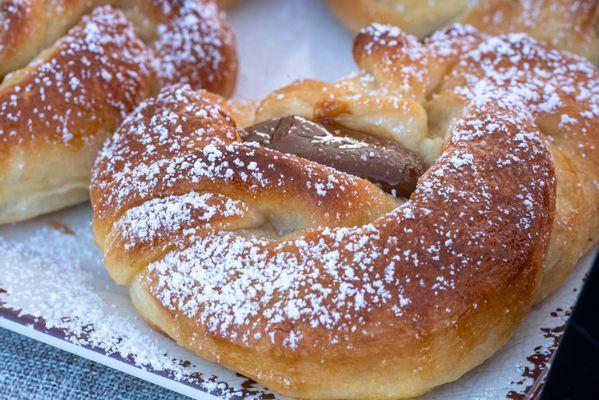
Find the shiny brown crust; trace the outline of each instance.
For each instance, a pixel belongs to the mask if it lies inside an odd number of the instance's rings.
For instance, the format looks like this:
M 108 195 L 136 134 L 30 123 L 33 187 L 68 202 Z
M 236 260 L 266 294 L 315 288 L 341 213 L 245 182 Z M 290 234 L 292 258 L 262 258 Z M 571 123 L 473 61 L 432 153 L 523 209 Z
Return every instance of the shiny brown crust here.
M 411 397 L 458 378 L 491 356 L 506 341 L 527 312 L 540 288 L 548 246 L 555 246 L 557 219 L 572 216 L 572 210 L 558 209 L 566 200 L 583 202 L 575 214 L 585 216 L 584 234 L 597 234 L 597 151 L 598 72 L 581 58 L 549 50 L 525 35 L 487 36 L 467 27 L 456 26 L 421 43 L 396 28 L 375 25 L 357 35 L 353 55 L 363 71 L 333 84 L 308 80 L 289 85 L 265 99 L 256 110 L 256 121 L 293 114 L 315 119 L 325 117 L 349 128 L 399 141 L 425 158 L 430 166 L 409 199 L 398 205 L 375 186 L 363 180 L 290 155 L 239 142 L 238 132 L 231 118 L 208 97 L 181 86 L 166 89 L 131 115 L 105 146 L 95 165 L 91 189 L 95 236 L 110 274 L 120 283 L 130 286 L 133 301 L 145 320 L 201 356 L 218 362 L 286 395 L 303 398 L 344 398 L 365 399 Z M 579 166 L 567 182 L 583 192 L 564 198 L 563 169 L 566 164 Z M 569 239 L 571 259 L 590 245 Z M 548 263 L 545 276 L 554 275 Z
M 233 34 L 222 12 L 214 0 L 109 0 L 26 0 L 22 1 L 10 0 L 0 4 L 0 24 L 7 29 L 0 32 L 0 77 L 25 65 L 44 49 L 50 46 L 80 20 L 83 15 L 89 13 L 97 6 L 108 4 L 123 11 L 134 25 L 137 33 L 154 53 L 154 64 L 159 86 L 181 82 L 227 96 L 231 94 L 234 88 L 237 69 L 237 60 Z
M 187 82 L 195 88 L 205 88 L 228 95 L 234 88 L 237 62 L 232 33 L 215 2 L 198 0 L 115 2 L 123 11 L 105 5 L 80 19 L 99 2 L 67 0 L 54 1 L 51 8 L 46 0 L 4 1 L 0 6 L 0 26 L 10 28 L 0 31 L 0 75 L 20 67 L 4 77 L 0 89 L 0 223 L 15 222 L 81 202 L 87 198 L 92 163 L 103 141 L 141 101 L 165 85 L 175 82 Z
M 326 0 L 332 11 L 349 29 L 356 31 L 374 22 L 396 25 L 409 33 L 420 37 L 424 37 L 445 26 L 457 22 L 471 25 L 484 32 L 491 34 L 500 34 L 512 32 L 524 32 L 558 49 L 569 51 L 583 56 L 595 64 L 599 66 L 599 0 L 481 0 L 474 2 L 467 0 L 393 0 L 389 1 L 373 0 Z
M 223 7 L 229 9 L 227 8 L 231 8 L 235 6 L 239 3 L 239 0 L 218 0 L 219 4 Z
M 535 112 L 535 123 L 549 142 L 557 175 L 557 206 L 543 279 L 536 301 L 542 300 L 559 286 L 578 262 L 599 240 L 599 128 L 597 70 L 577 57 L 546 50 L 540 51 L 538 45 L 529 45 L 530 39 L 520 34 L 508 35 L 509 39 L 519 44 L 513 60 L 505 60 L 509 55 L 497 53 L 498 65 L 494 66 L 493 47 L 501 48 L 503 40 L 487 39 L 478 51 L 471 51 L 467 66 L 453 66 L 458 59 L 454 53 L 461 54 L 480 44 L 483 38 L 468 27 L 455 26 L 428 39 L 425 43 L 438 54 L 445 54 L 444 63 L 421 50 L 421 45 L 411 37 L 404 36 L 385 42 L 385 36 L 374 42 L 369 35 L 359 34 L 354 45 L 354 58 L 367 73 L 341 80 L 334 85 L 315 81 L 301 81 L 281 89 L 265 99 L 255 112 L 258 121 L 297 112 L 307 118 L 332 112 L 339 123 L 384 137 L 394 137 L 407 147 L 420 152 L 426 160 L 433 161 L 441 151 L 444 134 L 462 106 L 464 100 L 454 93 L 463 86 L 480 86 L 493 77 L 505 80 L 504 86 L 512 85 L 530 97 L 529 101 Z M 541 80 L 529 71 L 516 72 L 513 77 L 507 72 L 510 66 L 535 68 L 547 75 Z M 377 82 L 384 82 L 385 87 L 394 89 L 381 96 Z M 403 48 L 402 52 L 392 53 L 387 50 L 390 44 Z M 404 70 L 403 64 L 414 66 L 414 70 Z M 396 126 L 401 126 L 401 136 L 396 136 Z M 506 51 L 517 45 L 507 42 Z M 479 65 L 482 61 L 492 66 Z M 391 28 L 376 26 L 382 30 Z

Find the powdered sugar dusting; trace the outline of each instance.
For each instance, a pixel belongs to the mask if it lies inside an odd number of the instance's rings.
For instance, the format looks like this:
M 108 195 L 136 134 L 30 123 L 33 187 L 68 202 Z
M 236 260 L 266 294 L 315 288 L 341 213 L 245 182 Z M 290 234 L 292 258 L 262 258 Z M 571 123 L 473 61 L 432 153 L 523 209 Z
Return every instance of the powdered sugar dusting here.
M 566 286 L 562 288 L 558 294 L 532 311 L 525 323 L 514 339 L 495 357 L 480 368 L 460 380 L 457 385 L 453 384 L 447 385 L 425 398 L 460 399 L 466 397 L 479 397 L 486 398 L 505 397 L 504 385 L 508 384 L 514 375 L 517 365 L 522 365 L 518 361 L 523 354 L 528 354 L 530 349 L 537 344 L 538 339 L 535 335 L 535 329 L 546 323 L 540 314 L 546 314 L 548 310 L 557 305 L 561 306 L 573 304 L 576 294 L 571 290 L 574 286 L 579 287 L 586 267 L 579 269 Z M 302 56 L 294 60 L 294 64 L 307 65 L 304 69 L 299 68 L 300 74 L 308 75 L 315 62 L 304 58 L 311 54 L 300 53 L 306 47 L 301 47 L 298 49 L 291 49 L 290 54 Z M 243 67 L 248 76 L 255 76 L 260 72 L 260 68 L 253 68 L 252 60 Z M 412 208 L 405 207 L 400 210 L 406 219 L 417 217 Z M 118 291 L 115 287 L 108 289 L 101 288 L 97 291 L 102 293 Z M 288 23 L 287 19 L 281 19 L 271 26 L 280 26 Z M 311 22 L 317 19 L 307 17 L 302 23 L 309 27 Z M 51 239 L 53 244 L 59 243 L 54 235 L 45 235 L 46 238 Z M 391 279 L 394 270 L 397 266 L 389 267 L 387 276 Z M 92 238 L 86 238 L 87 247 L 93 247 Z M 467 155 L 455 155 L 459 160 L 467 160 Z M 337 47 L 330 48 L 330 53 L 334 55 L 338 53 Z M 276 2 L 284 7 L 295 2 Z M 13 268 L 9 271 L 14 274 L 21 274 L 21 271 Z M 263 66 L 264 60 L 256 60 L 255 65 Z M 272 9 L 268 6 L 267 17 L 271 15 Z M 86 216 L 81 220 L 86 222 L 90 219 Z M 229 377 L 223 377 L 225 381 L 229 382 Z M 293 338 L 290 334 L 290 343 L 293 343 Z M 315 12 L 321 11 L 316 6 Z M 323 44 L 317 41 L 315 45 Z M 72 258 L 67 261 L 72 264 Z M 94 267 L 100 269 L 100 264 Z M 160 337 L 156 333 L 153 337 Z M 292 12 L 285 15 L 294 15 Z M 247 9 L 254 11 L 253 7 Z M 31 285 L 36 284 L 32 280 Z M 278 57 L 277 63 L 281 61 Z M 436 247 L 430 250 L 435 251 Z M 43 268 L 43 264 L 38 267 Z M 145 324 L 141 324 L 142 329 Z M 301 60 L 305 62 L 296 61 Z
M 350 337 L 355 334 L 369 335 L 364 327 L 378 315 L 389 312 L 399 319 L 404 317 L 413 324 L 426 317 L 412 313 L 410 309 L 424 292 L 438 300 L 434 308 L 450 314 L 453 308 L 444 305 L 443 297 L 464 285 L 463 274 L 485 264 L 487 255 L 473 256 L 469 247 L 485 248 L 485 231 L 509 224 L 516 227 L 533 243 L 538 237 L 537 225 L 544 216 L 537 206 L 524 213 L 522 202 L 497 205 L 497 188 L 492 186 L 471 153 L 457 148 L 443 157 L 413 196 L 419 199 L 419 207 L 410 202 L 376 223 L 356 228 L 318 229 L 295 241 L 271 242 L 228 234 L 218 234 L 201 237 L 187 249 L 170 253 L 163 259 L 150 265 L 147 270 L 147 282 L 153 293 L 167 307 L 195 318 L 211 332 L 247 345 L 263 339 L 275 344 L 281 343 L 292 350 L 298 348 L 307 331 L 311 337 L 323 327 L 329 343 L 351 343 Z M 543 143 L 531 132 L 528 142 L 515 153 L 542 156 Z M 541 182 L 530 187 L 520 186 L 518 195 L 530 200 L 528 206 L 537 202 L 544 186 Z M 454 221 L 456 211 L 439 213 L 439 203 L 460 209 L 460 220 L 472 221 L 470 231 L 466 232 Z M 510 263 L 514 254 L 505 253 L 505 248 L 492 257 L 493 261 Z M 462 176 L 466 171 L 474 177 L 473 183 L 464 188 L 462 179 L 457 181 L 451 176 Z M 542 164 L 535 168 L 548 186 L 552 181 Z M 514 126 L 500 126 L 506 135 Z M 422 226 L 434 226 L 433 236 Z M 523 141 L 514 139 L 510 146 L 519 146 Z M 288 324 L 299 327 L 291 330 L 282 329 Z M 505 212 L 498 216 L 495 211 L 498 206 Z M 481 223 L 479 215 L 488 215 L 487 220 Z
M 65 1 L 56 1 L 47 7 L 55 7 L 65 27 L 80 22 L 56 42 L 50 49 L 40 53 L 30 64 L 7 75 L 4 80 L 0 97 L 0 143 L 24 143 L 45 139 L 52 143 L 76 144 L 94 137 L 113 131 L 121 120 L 154 89 L 174 82 L 185 82 L 197 89 L 206 87 L 216 92 L 226 91 L 235 79 L 236 62 L 233 36 L 223 14 L 215 1 L 186 0 L 150 2 L 142 8 L 116 2 L 115 7 L 122 6 L 136 24 L 147 43 L 142 42 L 131 23 L 120 10 L 107 6 L 98 7 L 79 21 L 75 20 L 85 8 L 64 16 Z M 15 4 L 11 0 L 0 12 L 1 19 L 7 30 L 7 35 L 0 34 L 0 56 L 2 46 L 40 47 L 39 38 L 14 25 L 31 25 L 44 22 L 31 21 L 34 12 L 28 2 Z M 48 30 L 48 35 L 59 35 L 64 32 L 58 29 Z M 15 37 L 25 43 L 10 43 Z M 151 77 L 157 78 L 157 83 L 151 82 Z M 10 60 L 12 53 L 6 53 Z
M 0 304 L 2 308 L 15 310 L 22 320 L 30 319 L 32 324 L 37 320 L 46 329 L 57 329 L 64 333 L 64 338 L 80 346 L 87 347 L 171 378 L 195 385 L 205 392 L 212 393 L 224 398 L 261 398 L 263 393 L 258 390 L 247 390 L 235 385 L 238 380 L 230 373 L 208 364 L 199 366 L 180 357 L 193 357 L 183 351 L 178 351 L 175 344 L 156 334 L 131 311 L 123 312 L 125 297 L 113 294 L 109 296 L 105 294 L 113 288 L 97 287 L 105 278 L 99 255 L 92 245 L 93 239 L 88 224 L 74 228 L 74 234 L 66 234 L 51 228 L 38 228 L 29 233 L 26 238 L 19 240 L 0 238 L 0 268 L 2 272 L 0 279 Z M 219 377 L 208 375 L 212 369 Z M 222 383 L 223 376 L 229 384 Z
M 227 198 L 222 202 L 216 201 L 216 196 L 211 193 L 199 194 L 195 192 L 190 192 L 180 196 L 170 196 L 150 200 L 137 207 L 129 209 L 119 220 L 114 227 L 125 241 L 124 248 L 130 248 L 139 242 L 151 243 L 160 235 L 169 235 L 184 229 L 184 235 L 191 235 L 195 233 L 194 225 L 207 222 L 217 215 L 224 218 L 243 215 L 244 211 L 241 202 Z
M 183 0 L 176 2 L 161 1 L 161 6 L 164 14 L 169 15 L 172 8 L 177 8 L 177 15 L 167 24 L 161 24 L 157 26 L 157 33 L 160 38 L 153 46 L 156 54 L 154 61 L 155 70 L 162 85 L 173 83 L 188 83 L 197 88 L 207 87 L 216 89 L 223 79 L 222 70 L 230 67 L 226 63 L 232 61 L 224 59 L 223 49 L 232 47 L 234 40 L 233 36 L 225 22 L 225 18 L 216 1 Z M 232 78 L 225 75 L 225 79 Z M 231 58 L 231 53 L 226 56 Z
M 376 25 L 364 31 L 371 41 L 365 41 L 363 52 L 381 55 L 382 68 L 364 61 L 374 72 L 374 81 L 386 88 L 377 94 L 401 96 L 421 90 L 420 101 L 449 93 L 464 98 L 464 112 L 451 123 L 446 150 L 420 181 L 419 186 L 406 204 L 369 224 L 351 228 L 314 228 L 297 238 L 264 239 L 224 231 L 198 234 L 184 249 L 176 249 L 148 266 L 143 277 L 151 293 L 167 308 L 193 318 L 211 333 L 248 347 L 266 343 L 286 346 L 290 351 L 314 349 L 325 343 L 352 348 L 358 337 L 373 337 L 375 330 L 398 326 L 409 329 L 420 324 L 435 324 L 440 317 L 451 320 L 464 307 L 476 308 L 480 304 L 469 282 L 490 267 L 505 266 L 509 271 L 549 237 L 548 208 L 555 184 L 548 150 L 535 122 L 540 114 L 558 112 L 569 96 L 597 91 L 593 68 L 581 59 L 565 61 L 559 53 L 546 50 L 524 35 L 509 35 L 498 38 L 484 37 L 471 28 L 458 26 L 432 38 L 423 46 L 394 28 Z M 284 184 L 267 170 L 277 171 L 276 160 L 294 158 L 240 143 L 219 144 L 219 136 L 196 150 L 153 160 L 151 165 L 137 162 L 125 174 L 109 168 L 114 183 L 107 192 L 111 199 L 105 203 L 126 207 L 128 197 L 151 198 L 165 188 L 173 188 L 185 182 L 195 185 L 207 179 L 206 187 L 218 187 L 221 191 L 236 182 L 254 194 L 267 187 Z M 311 177 L 305 186 L 318 196 L 323 187 Z M 580 107 L 586 112 L 594 112 L 595 95 Z M 334 188 L 343 184 L 344 174 L 335 174 Z M 352 90 L 372 90 L 374 82 L 368 82 Z M 442 79 L 428 77 L 435 71 L 447 71 Z M 588 118 L 574 127 L 584 131 L 590 122 Z M 455 298 L 472 298 L 466 306 Z M 318 180 L 324 171 L 333 176 L 332 170 L 317 170 Z M 543 72 L 551 67 L 554 76 Z
M 99 127 L 113 128 L 147 93 L 150 73 L 148 67 L 148 54 L 122 13 L 115 11 L 109 7 L 101 7 L 89 16 L 84 17 L 82 23 L 71 30 L 69 34 L 59 42 L 49 56 L 40 58 L 14 76 L 6 76 L 0 100 L 0 143 L 23 143 L 46 138 L 54 142 L 69 144 L 87 140 L 96 135 Z M 111 96 L 98 96 L 98 92 L 111 93 Z
M 202 93 L 195 93 L 186 85 L 176 85 L 165 89 L 155 98 L 142 103 L 134 113 L 128 117 L 121 128 L 108 140 L 96 162 L 92 189 L 93 199 L 102 218 L 117 216 L 128 209 L 131 205 L 146 201 L 166 190 L 171 193 L 178 193 L 192 186 L 200 189 L 214 184 L 214 191 L 234 196 L 231 189 L 236 184 L 243 185 L 251 195 L 268 197 L 270 191 L 275 190 L 304 197 L 309 196 L 314 199 L 314 205 L 332 220 L 342 221 L 344 216 L 360 203 L 377 201 L 371 196 L 365 196 L 363 190 L 368 193 L 375 190 L 369 186 L 362 190 L 364 184 L 354 177 L 314 163 L 306 163 L 298 158 L 261 147 L 254 143 L 240 143 L 233 121 L 219 108 L 213 105 L 203 97 Z M 331 201 L 336 201 L 344 206 L 331 210 L 328 206 Z
M 234 37 L 223 13 L 220 9 L 217 0 L 159 0 L 145 1 L 140 4 L 119 0 L 110 2 L 112 7 L 123 9 L 132 22 L 136 24 L 136 30 L 146 43 L 153 56 L 152 66 L 161 86 L 172 83 L 183 82 L 191 84 L 196 88 L 209 88 L 214 92 L 228 91 L 237 67 L 234 46 Z M 13 68 L 19 68 L 36 56 L 35 52 L 53 43 L 66 33 L 67 29 L 76 24 L 83 14 L 106 3 L 101 1 L 89 1 L 74 7 L 65 0 L 53 0 L 44 6 L 18 0 L 8 0 L 0 10 L 0 21 L 4 29 L 0 32 L 0 58 Z M 45 27 L 51 24 L 53 19 L 60 20 L 53 27 Z M 0 75 L 9 72 L 0 67 Z

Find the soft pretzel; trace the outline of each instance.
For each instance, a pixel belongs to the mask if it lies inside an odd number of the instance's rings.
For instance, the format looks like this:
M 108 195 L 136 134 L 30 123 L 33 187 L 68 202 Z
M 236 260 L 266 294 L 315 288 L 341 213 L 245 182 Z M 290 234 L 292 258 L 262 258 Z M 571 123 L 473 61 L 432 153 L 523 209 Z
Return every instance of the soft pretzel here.
M 266 98 L 257 110 L 256 122 L 292 115 L 316 121 L 327 120 L 377 138 L 390 139 L 419 154 L 429 166 L 409 198 L 396 200 L 368 181 L 305 159 L 240 139 L 254 135 L 254 127 L 239 132 L 233 120 L 211 95 L 182 86 L 170 87 L 138 108 L 107 142 L 95 163 L 91 189 L 95 236 L 112 278 L 128 286 L 135 306 L 148 322 L 202 357 L 221 363 L 283 394 L 303 398 L 393 398 L 414 396 L 457 378 L 492 355 L 508 339 L 533 302 L 542 280 L 545 256 L 556 257 L 558 248 L 567 252 L 561 260 L 572 261 L 597 238 L 597 125 L 599 94 L 597 70 L 579 58 L 547 49 L 525 35 L 490 37 L 462 25 L 437 34 L 423 44 L 395 28 L 375 25 L 357 35 L 353 55 L 363 71 L 333 84 L 309 80 L 295 83 Z M 557 279 L 549 258 L 546 275 Z M 563 233 L 570 222 L 577 223 L 575 232 Z
M 106 6 L 95 9 L 89 16 L 80 17 L 104 1 L 75 0 L 53 1 L 51 6 L 44 0 L 11 1 L 0 3 L 0 69 L 0 77 L 7 73 L 0 86 L 0 223 L 19 221 L 81 202 L 87 198 L 91 165 L 103 141 L 140 102 L 165 85 L 176 82 L 187 82 L 195 88 L 206 88 L 228 96 L 235 84 L 237 62 L 232 33 L 216 3 L 212 1 L 194 0 L 165 1 L 161 0 L 111 1 L 123 11 Z
M 512 32 L 524 32 L 558 49 L 567 50 L 583 56 L 595 64 L 599 65 L 599 1 L 593 0 L 426 0 L 326 0 L 331 9 L 344 24 L 354 31 L 375 22 L 393 24 L 412 34 L 423 37 L 449 24 L 457 22 L 472 25 L 484 32 L 495 35 Z

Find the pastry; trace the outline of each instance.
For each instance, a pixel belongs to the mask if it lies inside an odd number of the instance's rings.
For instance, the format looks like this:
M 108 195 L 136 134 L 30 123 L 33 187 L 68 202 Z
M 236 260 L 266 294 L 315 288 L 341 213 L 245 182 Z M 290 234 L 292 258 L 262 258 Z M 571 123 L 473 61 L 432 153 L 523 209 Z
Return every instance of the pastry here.
M 240 1 L 238 0 L 219 0 L 219 4 L 224 7 L 227 8 L 231 8 L 235 6 Z
M 414 35 L 424 37 L 443 27 L 456 22 L 472 25 L 482 31 L 495 35 L 512 32 L 524 32 L 558 49 L 567 50 L 583 56 L 595 64 L 599 65 L 599 2 L 593 0 L 430 0 L 326 0 L 332 11 L 350 29 L 357 30 L 374 22 L 393 24 Z
M 550 290 L 589 246 L 596 242 L 598 225 L 597 146 L 599 93 L 597 69 L 579 57 L 548 49 L 522 33 L 491 37 L 461 24 L 436 34 L 422 43 L 393 27 L 374 25 L 360 32 L 354 43 L 354 58 L 362 71 L 332 84 L 311 80 L 299 81 L 263 99 L 253 115 L 232 115 L 219 97 L 181 85 L 164 88 L 158 96 L 142 103 L 109 138 L 94 165 L 91 189 L 94 234 L 109 273 L 117 283 L 129 286 L 133 303 L 146 321 L 198 355 L 228 367 L 286 395 L 301 398 L 348 399 L 413 397 L 457 378 L 484 361 L 505 343 L 537 297 Z
M 103 141 L 140 102 L 167 84 L 184 81 L 196 88 L 205 88 L 228 96 L 233 91 L 236 77 L 237 62 L 233 36 L 218 6 L 212 1 L 190 0 L 165 1 L 161 0 L 113 1 L 121 10 L 106 6 L 92 9 L 99 1 L 54 1 L 51 8 L 42 0 L 4 1 L 0 6 L 0 49 L 0 145 L 0 223 L 15 222 L 81 202 L 88 198 L 88 188 L 92 163 Z

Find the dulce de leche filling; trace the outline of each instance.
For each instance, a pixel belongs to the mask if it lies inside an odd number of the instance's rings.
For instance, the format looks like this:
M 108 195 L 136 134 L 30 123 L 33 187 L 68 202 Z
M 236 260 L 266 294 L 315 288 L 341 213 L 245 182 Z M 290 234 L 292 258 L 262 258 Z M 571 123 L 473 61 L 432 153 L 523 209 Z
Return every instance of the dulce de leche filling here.
M 381 139 L 325 121 L 317 123 L 295 115 L 271 119 L 246 128 L 240 132 L 243 142 L 257 142 L 261 145 L 278 151 L 295 155 L 371 181 L 387 192 L 395 196 L 409 197 L 415 188 L 418 179 L 423 173 L 425 169 L 424 161 L 415 153 L 410 151 L 394 141 Z

